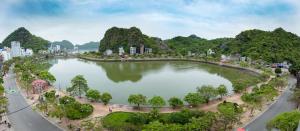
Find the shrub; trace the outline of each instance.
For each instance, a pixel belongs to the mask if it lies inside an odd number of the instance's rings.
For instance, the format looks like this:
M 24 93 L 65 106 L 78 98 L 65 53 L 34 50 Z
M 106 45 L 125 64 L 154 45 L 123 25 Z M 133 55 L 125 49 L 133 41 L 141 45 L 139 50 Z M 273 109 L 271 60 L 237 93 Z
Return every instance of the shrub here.
M 64 105 L 72 103 L 76 101 L 75 98 L 69 96 L 65 96 L 59 99 L 59 103 Z
M 281 68 L 276 68 L 275 71 L 276 74 L 281 74 L 282 72 Z
M 267 124 L 267 128 L 269 129 L 276 128 L 282 131 L 293 131 L 297 129 L 300 118 L 300 112 L 298 111 L 293 111 L 289 112 L 285 112 L 278 115 L 270 121 Z
M 66 117 L 72 120 L 85 118 L 86 117 L 90 115 L 91 113 L 92 115 L 93 110 L 93 106 L 89 104 L 82 104 L 78 102 L 74 102 L 69 104 L 65 106 L 66 113 Z
M 148 121 L 148 119 L 146 115 L 142 113 L 135 113 L 132 115 L 130 115 L 126 121 L 127 122 L 131 123 L 135 125 L 142 125 L 147 123 Z

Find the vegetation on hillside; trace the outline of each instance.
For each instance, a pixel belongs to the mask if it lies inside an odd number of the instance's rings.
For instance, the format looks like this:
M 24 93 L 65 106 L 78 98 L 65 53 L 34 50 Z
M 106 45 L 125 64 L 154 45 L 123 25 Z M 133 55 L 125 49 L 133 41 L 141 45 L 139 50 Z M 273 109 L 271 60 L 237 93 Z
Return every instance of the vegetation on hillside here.
M 105 34 L 103 39 L 100 42 L 99 52 L 103 52 L 107 49 L 110 49 L 114 51 L 112 52 L 118 52 L 119 47 L 123 47 L 126 52 L 129 52 L 131 46 L 136 47 L 138 52 L 140 48 L 143 44 L 145 48 L 152 48 L 153 50 L 153 52 L 157 52 L 158 50 L 159 45 L 156 43 L 154 39 L 147 36 L 143 34 L 142 33 L 139 28 L 133 27 L 129 28 L 129 29 L 113 27 L 113 28 L 108 29 Z
M 31 34 L 28 30 L 23 27 L 20 27 L 5 38 L 2 43 L 1 46 L 2 47 L 6 46 L 7 47 L 11 47 L 11 42 L 14 41 L 19 41 L 21 43 L 21 47 L 28 48 L 32 49 L 35 53 L 36 52 L 39 50 L 46 50 L 49 45 L 49 41 L 43 39 L 43 38 L 35 36 L 36 35 Z
M 81 45 L 75 45 L 79 48 L 77 49 L 86 50 L 95 49 L 99 49 L 99 42 L 95 42 L 91 41 L 92 42 L 85 43 Z
M 60 45 L 60 48 L 63 49 L 74 49 L 74 46 L 70 41 L 66 40 L 61 40 L 63 41 L 58 41 L 52 42 L 52 44 L 53 46 Z

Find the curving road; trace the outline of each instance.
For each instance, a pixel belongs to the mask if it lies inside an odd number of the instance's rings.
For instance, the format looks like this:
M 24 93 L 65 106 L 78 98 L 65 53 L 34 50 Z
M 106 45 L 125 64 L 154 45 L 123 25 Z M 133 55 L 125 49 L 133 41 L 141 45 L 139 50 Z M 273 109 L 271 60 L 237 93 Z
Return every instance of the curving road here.
M 262 114 L 254 120 L 247 125 L 245 127 L 247 131 L 267 131 L 266 127 L 266 123 L 278 114 L 296 109 L 296 104 L 290 101 L 290 99 L 293 93 L 294 92 L 290 90 L 295 86 L 296 80 L 294 77 L 290 76 L 288 80 L 288 87 L 282 94 L 275 103 L 270 106 L 269 109 Z
M 32 108 L 27 103 L 24 98 L 20 93 L 18 90 L 16 82 L 16 76 L 10 71 L 6 76 L 4 79 L 4 84 L 7 92 L 8 102 L 9 100 L 8 111 L 8 120 L 9 118 L 11 124 L 15 131 L 61 131 L 61 129 L 60 129 L 51 123 L 36 112 L 32 110 Z

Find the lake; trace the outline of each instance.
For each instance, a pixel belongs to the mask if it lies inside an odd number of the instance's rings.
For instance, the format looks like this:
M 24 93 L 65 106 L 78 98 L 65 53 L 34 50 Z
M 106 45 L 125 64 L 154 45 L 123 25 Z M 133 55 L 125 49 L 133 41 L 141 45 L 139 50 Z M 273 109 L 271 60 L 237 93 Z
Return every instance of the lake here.
M 120 104 L 128 104 L 127 100 L 129 95 L 140 93 L 150 98 L 156 95 L 161 96 L 167 100 L 171 97 L 175 96 L 183 99 L 185 95 L 190 92 L 195 92 L 197 87 L 201 87 L 203 85 L 211 85 L 216 87 L 222 84 L 226 85 L 229 92 L 232 93 L 232 81 L 236 79 L 253 78 L 254 76 L 239 70 L 220 66 L 196 62 L 176 61 L 160 61 L 138 62 L 94 62 L 75 58 L 69 59 L 54 59 L 48 60 L 52 65 L 48 72 L 52 73 L 55 76 L 57 80 L 54 84 L 56 88 L 65 89 L 70 86 L 70 82 L 72 78 L 79 74 L 84 76 L 88 82 L 89 87 L 98 90 L 102 93 L 105 92 L 109 92 L 113 98 L 111 103 Z

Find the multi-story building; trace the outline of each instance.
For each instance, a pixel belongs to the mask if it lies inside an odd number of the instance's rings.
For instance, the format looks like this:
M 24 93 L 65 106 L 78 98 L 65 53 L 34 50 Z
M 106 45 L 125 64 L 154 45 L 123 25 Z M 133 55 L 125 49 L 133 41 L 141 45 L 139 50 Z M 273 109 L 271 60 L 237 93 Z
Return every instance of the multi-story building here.
M 119 56 L 123 55 L 125 52 L 123 47 L 119 47 Z
M 135 55 L 136 53 L 136 47 L 130 47 L 130 55 Z
M 11 57 L 17 57 L 22 56 L 22 50 L 20 44 L 20 42 L 18 41 L 12 41 L 11 44 Z

